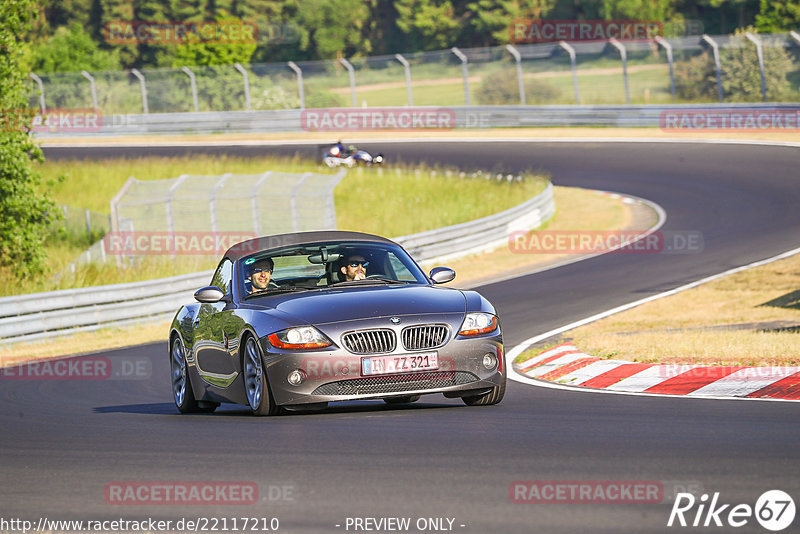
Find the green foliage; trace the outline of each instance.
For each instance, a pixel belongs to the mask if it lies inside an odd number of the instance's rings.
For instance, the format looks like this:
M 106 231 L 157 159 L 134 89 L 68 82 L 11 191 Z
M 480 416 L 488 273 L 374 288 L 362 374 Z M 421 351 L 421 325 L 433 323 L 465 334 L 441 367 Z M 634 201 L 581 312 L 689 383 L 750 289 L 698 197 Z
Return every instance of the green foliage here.
M 0 106 L 4 119 L 4 127 L 0 129 L 0 266 L 7 268 L 18 278 L 40 271 L 46 258 L 41 244 L 48 230 L 53 203 L 43 194 L 39 192 L 40 176 L 32 170 L 32 160 L 41 161 L 44 157 L 28 132 L 32 117 L 19 111 L 27 108 L 26 86 L 25 82 L 27 75 L 23 61 L 26 46 L 21 42 L 24 33 L 30 26 L 30 22 L 35 13 L 32 0 L 7 0 L 0 3 L 0 90 Z
M 705 101 L 717 99 L 717 82 L 714 61 L 710 53 L 706 52 L 686 60 L 676 61 L 674 67 L 676 96 L 680 99 L 687 101 Z
M 278 85 L 274 85 L 265 89 L 253 98 L 253 109 L 292 109 L 299 108 L 299 99 L 296 93 L 292 93 Z
M 51 37 L 43 44 L 35 49 L 33 61 L 33 71 L 38 72 L 75 72 L 83 70 L 94 71 L 115 70 L 120 68 L 118 52 L 101 50 L 98 45 L 86 31 L 78 23 L 74 22 L 68 27 L 59 27 Z
M 209 41 L 203 41 L 198 34 L 192 33 L 187 36 L 187 41 L 177 47 L 173 61 L 173 67 L 203 65 L 201 66 L 231 65 L 235 63 L 249 63 L 257 45 L 255 40 L 256 36 L 251 33 L 252 28 L 240 20 L 233 18 L 221 18 L 215 19 L 222 29 L 218 34 L 211 24 L 202 24 L 198 29 L 201 35 L 210 35 L 217 40 Z
M 305 95 L 306 107 L 311 108 L 319 108 L 342 107 L 347 106 L 349 101 L 345 99 L 345 97 L 341 95 L 333 93 L 320 87 L 319 89 L 311 90 Z
M 476 93 L 477 101 L 483 105 L 512 105 L 520 103 L 519 91 L 517 74 L 515 69 L 505 69 L 486 75 Z M 562 95 L 560 89 L 544 81 L 535 79 L 524 80 L 526 104 L 544 104 L 551 103 Z
M 367 55 L 372 51 L 370 41 L 364 38 L 364 34 L 367 30 L 369 11 L 368 6 L 361 0 L 297 0 L 296 20 L 299 31 L 299 49 L 314 52 L 314 57 L 326 59 L 362 55 Z
M 756 102 L 762 100 L 761 80 L 758 60 L 755 45 L 747 41 L 748 45 L 740 48 L 726 48 L 721 51 L 721 64 L 724 71 L 723 80 L 723 89 L 727 101 L 740 102 Z M 785 49 L 781 47 L 763 46 L 763 52 L 767 101 L 779 101 L 783 99 L 789 90 L 789 83 L 785 75 L 791 70 L 791 61 Z M 744 28 L 736 33 L 741 36 L 744 32 L 753 28 Z
M 763 33 L 769 33 L 786 32 L 800 28 L 800 3 L 796 0 L 761 0 L 760 5 L 760 11 L 756 18 L 756 26 L 758 30 Z
M 482 41 L 487 45 L 498 43 L 506 43 L 510 41 L 509 22 L 517 18 L 523 18 L 525 14 L 520 3 L 514 0 L 478 0 L 467 4 L 472 13 L 469 22 L 471 28 L 477 35 L 482 37 Z
M 109 36 L 106 30 L 106 25 L 123 21 L 130 21 L 134 20 L 134 12 L 133 5 L 127 0 L 99 0 L 99 20 L 96 27 L 93 29 L 98 38 L 103 40 L 106 48 L 113 46 L 113 49 L 117 51 L 120 63 L 125 68 L 130 68 L 136 64 L 138 57 L 138 51 L 135 45 L 114 43 L 106 41 Z
M 722 73 L 723 99 L 728 102 L 757 102 L 762 100 L 760 71 L 755 45 L 747 41 L 742 41 L 743 47 L 728 47 L 720 49 L 720 62 Z M 692 101 L 717 100 L 716 72 L 712 54 L 706 52 L 685 62 L 677 62 L 675 67 L 676 89 L 677 96 L 682 99 Z M 787 94 L 790 88 L 787 73 L 791 70 L 792 62 L 784 47 L 763 46 L 765 78 L 768 101 L 781 101 Z M 744 32 L 753 28 L 744 28 L 735 34 L 744 40 Z
M 701 20 L 707 34 L 724 33 L 757 22 L 760 31 L 785 31 L 798 28 L 800 5 L 796 0 L 213 0 L 39 0 L 36 4 L 43 16 L 34 29 L 35 42 L 43 42 L 61 28 L 76 24 L 99 44 L 101 50 L 113 50 L 124 68 L 170 67 L 174 64 L 213 65 L 246 57 L 254 62 L 278 62 L 414 52 L 459 47 L 491 46 L 509 41 L 508 27 L 512 20 L 521 18 L 576 19 L 627 19 L 664 21 L 670 36 L 683 29 L 686 21 Z M 216 20 L 234 18 L 253 23 L 259 28 L 259 38 L 252 53 L 247 49 L 221 51 L 203 46 L 178 47 L 174 44 L 143 43 L 127 44 L 104 42 L 103 26 L 112 21 L 182 21 L 199 22 Z M 48 66 L 59 65 L 52 60 Z
M 138 0 L 134 2 L 133 20 L 146 21 L 177 21 L 186 19 L 176 13 L 176 9 L 170 9 L 170 5 L 162 0 Z M 175 45 L 161 45 L 145 43 L 137 44 L 137 56 L 134 66 L 167 67 L 172 65 L 172 58 L 175 52 Z M 186 0 L 180 0 L 173 2 L 178 5 L 184 4 Z
M 395 0 L 395 6 L 398 13 L 397 26 L 410 37 L 410 41 L 416 44 L 416 50 L 433 50 L 445 48 L 454 45 L 462 23 L 456 18 L 454 8 L 450 0 Z
M 647 21 L 664 21 L 672 17 L 675 11 L 675 2 L 672 0 L 652 0 L 648 1 L 638 0 L 605 0 L 602 2 L 603 18 L 611 20 L 615 19 Z

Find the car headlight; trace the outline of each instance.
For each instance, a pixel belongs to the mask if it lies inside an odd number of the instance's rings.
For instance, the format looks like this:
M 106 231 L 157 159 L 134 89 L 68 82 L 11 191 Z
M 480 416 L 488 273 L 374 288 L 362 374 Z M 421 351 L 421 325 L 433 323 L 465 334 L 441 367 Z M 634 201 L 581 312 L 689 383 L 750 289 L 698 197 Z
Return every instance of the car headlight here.
M 488 313 L 480 312 L 467 313 L 459 331 L 459 335 L 466 336 L 476 336 L 486 334 L 495 330 L 498 325 L 498 320 L 496 316 Z
M 322 348 L 332 345 L 331 341 L 323 334 L 315 328 L 311 326 L 306 326 L 302 327 L 295 327 L 276 332 L 268 336 L 269 341 L 274 347 L 284 349 L 313 349 Z

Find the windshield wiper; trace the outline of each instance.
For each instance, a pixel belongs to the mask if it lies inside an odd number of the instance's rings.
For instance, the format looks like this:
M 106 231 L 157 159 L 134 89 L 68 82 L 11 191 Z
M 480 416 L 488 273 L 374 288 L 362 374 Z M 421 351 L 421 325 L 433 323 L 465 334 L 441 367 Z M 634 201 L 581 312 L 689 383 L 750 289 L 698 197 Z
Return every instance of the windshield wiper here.
M 254 292 L 250 294 L 244 296 L 245 301 L 246 300 L 252 297 L 265 296 L 270 296 L 285 293 L 299 291 L 303 291 L 319 289 L 319 287 L 290 286 L 284 286 L 286 287 L 272 288 L 268 289 Z

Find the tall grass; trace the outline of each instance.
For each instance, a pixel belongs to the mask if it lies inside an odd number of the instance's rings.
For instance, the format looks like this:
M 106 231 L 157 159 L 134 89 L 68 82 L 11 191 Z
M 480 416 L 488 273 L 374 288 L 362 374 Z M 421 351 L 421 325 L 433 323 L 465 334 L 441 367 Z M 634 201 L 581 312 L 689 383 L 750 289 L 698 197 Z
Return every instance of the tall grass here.
M 496 179 L 496 175 L 469 175 L 457 171 L 428 168 L 410 168 L 402 167 L 352 169 L 335 190 L 334 197 L 338 228 L 395 237 L 467 221 L 502 211 L 529 199 L 545 188 L 546 179 L 529 175 L 521 182 Z M 248 158 L 221 156 L 185 156 L 89 161 L 49 161 L 41 164 L 40 170 L 56 202 L 108 214 L 110 201 L 130 175 L 142 180 L 168 179 L 184 174 L 249 174 L 275 170 L 287 172 L 334 172 L 313 161 L 299 158 Z M 44 274 L 18 282 L 8 270 L 0 269 L 0 296 L 145 280 L 214 268 L 219 258 L 204 256 L 153 257 L 144 259 L 132 267 L 118 269 L 116 263 L 84 265 L 73 268 L 69 265 L 86 247 L 86 241 L 71 235 L 55 232 L 47 239 L 48 267 Z M 62 182 L 54 179 L 61 175 L 67 176 Z

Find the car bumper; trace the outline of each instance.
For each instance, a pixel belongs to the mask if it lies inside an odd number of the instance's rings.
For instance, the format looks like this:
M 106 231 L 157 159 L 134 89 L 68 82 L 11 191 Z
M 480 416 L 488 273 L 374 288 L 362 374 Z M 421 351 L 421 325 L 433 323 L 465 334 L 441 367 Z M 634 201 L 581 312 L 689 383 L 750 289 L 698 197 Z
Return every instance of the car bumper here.
M 366 376 L 362 375 L 361 361 L 364 356 L 352 354 L 342 349 L 327 351 L 295 353 L 274 352 L 268 342 L 263 342 L 265 367 L 274 400 L 279 405 L 290 405 L 366 399 L 377 399 L 419 394 L 442 393 L 455 397 L 461 392 L 470 393 L 500 385 L 505 374 L 502 338 L 499 332 L 495 335 L 473 339 L 452 339 L 445 346 L 435 349 L 439 364 L 436 370 Z M 298 368 L 306 377 L 303 383 L 295 386 L 288 382 L 289 374 Z M 482 364 L 485 354 L 493 355 L 498 362 L 489 370 Z M 431 352 L 431 350 L 402 352 L 408 354 Z

